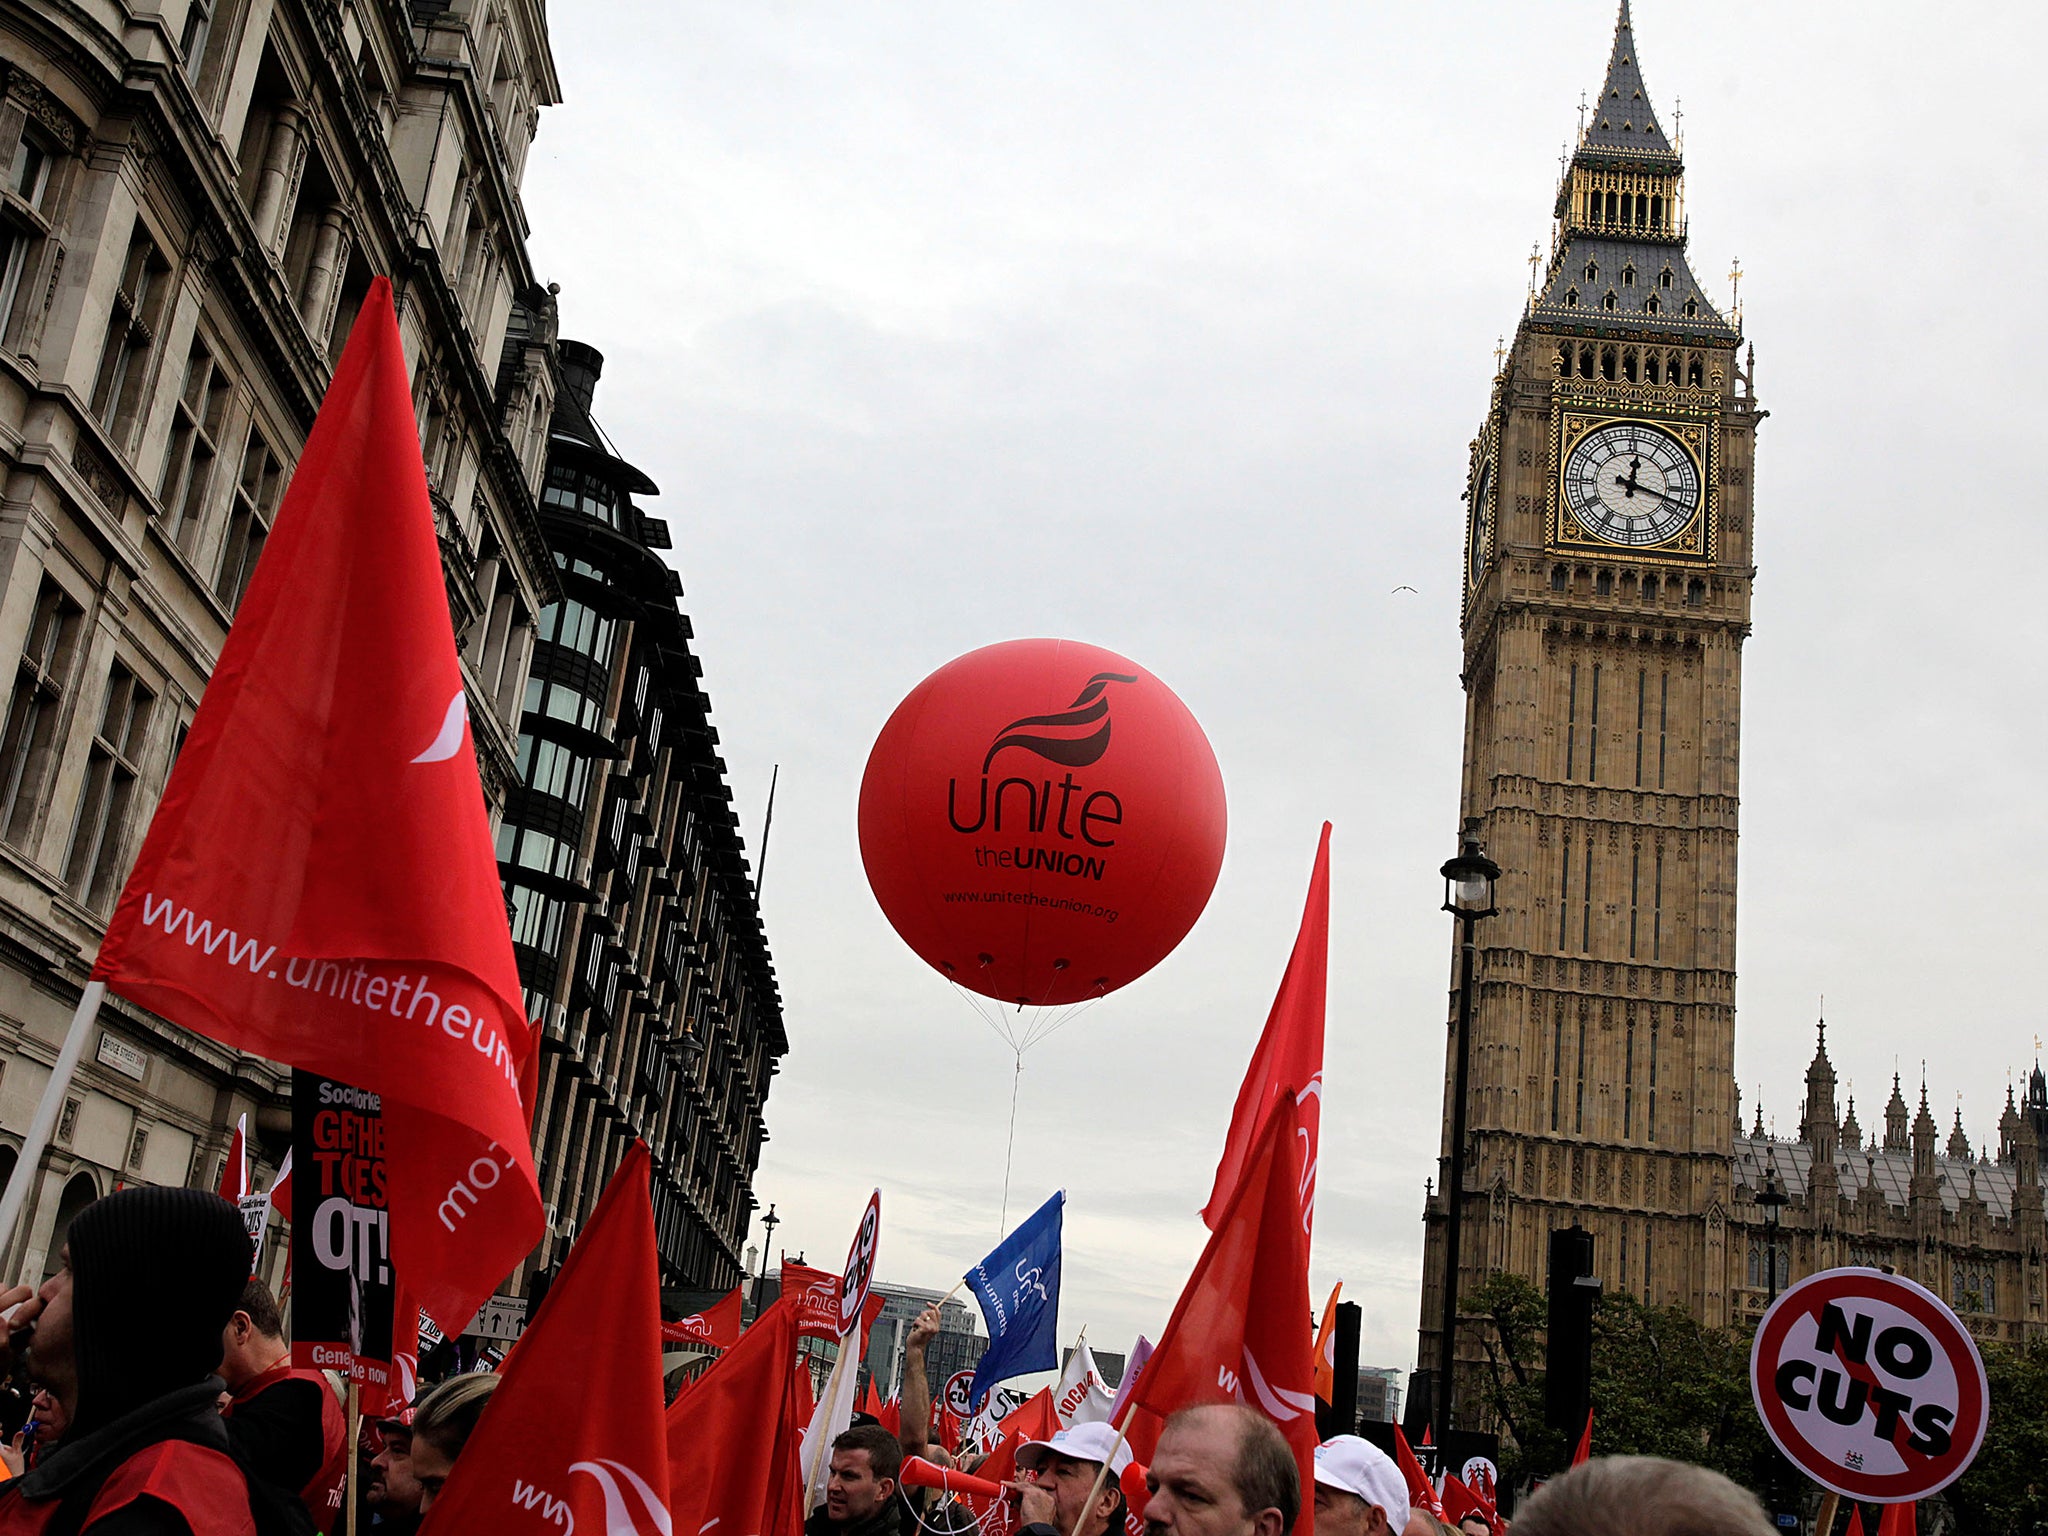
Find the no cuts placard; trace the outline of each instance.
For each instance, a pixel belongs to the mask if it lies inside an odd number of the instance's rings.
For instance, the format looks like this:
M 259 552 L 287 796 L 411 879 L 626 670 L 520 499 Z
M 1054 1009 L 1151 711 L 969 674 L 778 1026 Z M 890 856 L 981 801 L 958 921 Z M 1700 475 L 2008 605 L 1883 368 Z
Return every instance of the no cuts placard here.
M 1785 1455 L 1822 1486 L 1857 1500 L 1895 1502 L 1928 1497 L 1962 1475 L 1981 1445 L 1988 1418 L 1988 1387 L 1981 1359 L 1968 1331 L 1934 1293 L 1902 1277 L 1867 1268 L 1842 1268 L 1817 1273 L 1786 1291 L 1762 1319 L 1752 1349 L 1751 1374 L 1753 1397 L 1767 1432 Z
M 839 1300 L 839 1333 L 843 1337 L 859 1328 L 873 1278 L 878 1247 L 881 1201 L 880 1192 L 877 1188 L 872 1195 L 850 1249 L 841 1284 Z

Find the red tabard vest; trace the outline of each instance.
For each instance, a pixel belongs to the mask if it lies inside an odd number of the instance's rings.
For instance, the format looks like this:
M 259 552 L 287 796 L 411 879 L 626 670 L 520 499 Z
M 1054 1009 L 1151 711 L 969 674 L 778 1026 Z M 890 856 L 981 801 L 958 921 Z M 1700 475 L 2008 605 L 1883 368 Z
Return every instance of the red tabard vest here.
M 153 1497 L 178 1511 L 196 1536 L 255 1536 L 256 1528 L 250 1509 L 244 1475 L 225 1453 L 175 1439 L 146 1446 L 112 1472 L 89 1507 L 85 1527 L 144 1497 Z M 0 1536 L 32 1536 L 45 1530 L 61 1508 L 61 1498 L 29 1500 L 17 1496 L 0 1498 Z
M 247 1383 L 230 1401 L 225 1413 L 231 1418 L 236 1407 L 249 1402 L 268 1389 L 287 1380 L 311 1381 L 320 1391 L 324 1459 L 318 1473 L 299 1491 L 301 1500 L 318 1530 L 329 1533 L 338 1530 L 345 1498 L 348 1454 L 346 1420 L 340 1403 L 324 1375 L 319 1371 L 293 1368 L 287 1359 Z

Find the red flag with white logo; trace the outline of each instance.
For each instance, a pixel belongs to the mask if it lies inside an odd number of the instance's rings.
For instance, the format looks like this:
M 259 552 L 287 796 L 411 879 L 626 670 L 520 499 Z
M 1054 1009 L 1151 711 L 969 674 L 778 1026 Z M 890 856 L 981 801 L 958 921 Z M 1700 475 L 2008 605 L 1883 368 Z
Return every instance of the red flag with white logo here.
M 808 1374 L 794 1369 L 801 1332 L 799 1306 L 787 1295 L 769 1306 L 718 1361 L 709 1367 L 666 1412 L 665 1431 L 669 1462 L 670 1511 L 677 1536 L 720 1530 L 736 1536 L 796 1536 L 803 1524 L 802 1472 L 797 1443 L 813 1412 Z
M 1444 1513 L 1443 1506 L 1433 1485 L 1420 1463 L 1399 1425 L 1395 1426 L 1396 1460 L 1408 1489 L 1411 1505 L 1426 1510 L 1440 1519 Z M 1425 1428 L 1425 1444 L 1429 1432 Z
M 1306 1231 L 1312 1231 L 1319 1140 L 1326 1005 L 1329 910 L 1329 845 L 1331 826 L 1326 821 L 1322 829 L 1300 928 L 1290 959 L 1258 1045 L 1241 1084 L 1223 1154 L 1202 1220 L 1215 1231 L 1237 1181 L 1244 1175 L 1253 1141 L 1275 1096 L 1283 1090 L 1298 1097 L 1299 1117 L 1294 1162 Z
M 1165 1417 L 1184 1406 L 1238 1400 L 1265 1413 L 1294 1447 L 1303 1488 L 1311 1488 L 1316 1435 L 1311 1340 L 1302 1320 L 1309 1314 L 1306 1237 L 1295 1168 L 1298 1124 L 1296 1096 L 1286 1091 L 1275 1096 L 1229 1200 L 1132 1394 L 1128 1438 L 1138 1459 L 1151 1462 Z M 1299 1531 L 1308 1536 L 1313 1526 L 1313 1504 L 1305 1500 Z
M 742 1306 L 740 1289 L 736 1287 L 712 1307 L 672 1323 L 662 1323 L 663 1341 L 673 1344 L 697 1344 L 723 1349 L 732 1347 L 741 1336 Z
M 542 1235 L 543 1215 L 518 1086 L 530 1039 L 466 709 L 439 549 L 389 282 L 373 281 L 103 943 L 92 975 L 120 994 L 219 1042 L 354 1084 L 381 1095 L 390 1169 L 390 1261 L 441 1326 L 460 1327 Z M 322 1195 L 316 1182 L 298 1203 L 311 1220 Z
M 649 1191 L 649 1153 L 637 1140 L 628 1150 L 535 1315 L 498 1373 L 501 1381 L 422 1527 L 423 1533 L 493 1532 L 501 1536 L 556 1536 L 576 1528 L 616 1536 L 654 1536 L 668 1531 L 669 1472 L 661 1362 L 658 1260 Z

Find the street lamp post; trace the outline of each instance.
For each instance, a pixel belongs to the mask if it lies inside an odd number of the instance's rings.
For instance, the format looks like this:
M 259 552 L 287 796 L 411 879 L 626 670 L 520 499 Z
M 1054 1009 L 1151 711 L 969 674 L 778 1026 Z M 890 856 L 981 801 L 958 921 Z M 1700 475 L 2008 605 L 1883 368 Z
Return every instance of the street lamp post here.
M 1464 1183 L 1469 1070 L 1471 998 L 1475 948 L 1474 931 L 1479 919 L 1495 914 L 1494 885 L 1501 868 L 1484 855 L 1480 842 L 1467 838 L 1460 854 L 1441 866 L 1446 889 L 1443 908 L 1457 919 L 1460 953 L 1460 966 L 1455 1045 L 1455 1069 L 1449 1163 L 1443 1186 L 1446 1214 L 1439 1366 L 1436 1396 L 1436 1443 L 1442 1456 L 1450 1432 L 1461 1238 L 1461 1199 Z
M 1754 1197 L 1755 1203 L 1764 1208 L 1767 1233 L 1765 1257 L 1768 1274 L 1768 1305 L 1775 1303 L 1778 1293 L 1777 1239 L 1782 1208 L 1789 1202 L 1789 1197 L 1777 1182 L 1774 1165 L 1767 1164 L 1765 1188 Z

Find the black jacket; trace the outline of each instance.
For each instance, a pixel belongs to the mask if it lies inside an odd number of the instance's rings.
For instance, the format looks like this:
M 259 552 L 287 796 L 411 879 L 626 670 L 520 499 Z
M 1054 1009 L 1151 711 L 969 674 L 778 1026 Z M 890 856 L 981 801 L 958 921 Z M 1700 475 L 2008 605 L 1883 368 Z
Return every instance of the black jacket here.
M 176 1510 L 152 1498 L 139 1499 L 88 1526 L 83 1523 L 94 1499 L 115 1470 L 143 1450 L 166 1441 L 185 1441 L 232 1456 L 228 1433 L 216 1407 L 223 1384 L 216 1378 L 164 1394 L 82 1436 L 67 1435 L 33 1470 L 0 1486 L 0 1532 L 6 1531 L 16 1501 L 57 1501 L 58 1509 L 44 1536 L 190 1536 L 190 1526 Z M 296 1497 L 246 1475 L 259 1536 L 314 1536 L 311 1522 Z

